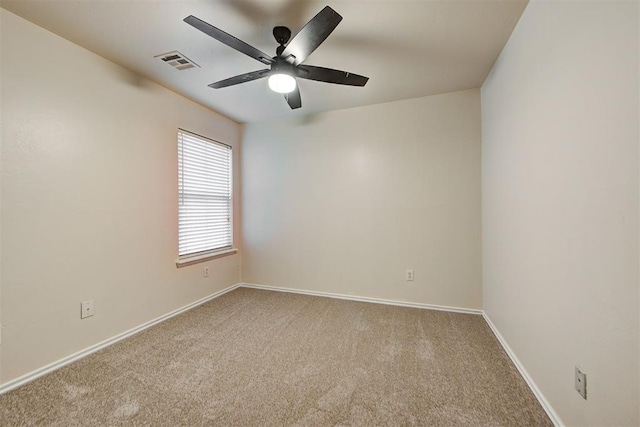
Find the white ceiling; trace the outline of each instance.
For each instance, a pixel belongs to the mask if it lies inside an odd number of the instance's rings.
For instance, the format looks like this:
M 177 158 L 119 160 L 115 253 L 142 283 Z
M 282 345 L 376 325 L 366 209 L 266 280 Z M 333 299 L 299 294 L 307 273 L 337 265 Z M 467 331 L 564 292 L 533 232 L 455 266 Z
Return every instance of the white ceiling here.
M 252 122 L 385 102 L 480 87 L 525 8 L 527 0 L 270 0 L 6 0 L 1 0 L 2 7 L 75 43 L 239 122 Z M 364 88 L 329 84 L 299 79 L 303 108 L 291 111 L 282 96 L 269 90 L 266 78 L 221 89 L 210 89 L 207 84 L 246 72 L 266 68 L 263 64 L 220 43 L 182 21 L 187 15 L 194 15 L 267 53 L 275 55 L 276 43 L 271 32 L 275 25 L 287 25 L 294 35 L 327 4 L 343 16 L 343 20 L 325 42 L 306 60 L 305 64 L 334 68 L 367 76 L 371 79 Z M 179 51 L 202 67 L 179 72 L 153 56 L 174 50 Z M 140 79 L 130 78 L 130 83 L 139 85 Z

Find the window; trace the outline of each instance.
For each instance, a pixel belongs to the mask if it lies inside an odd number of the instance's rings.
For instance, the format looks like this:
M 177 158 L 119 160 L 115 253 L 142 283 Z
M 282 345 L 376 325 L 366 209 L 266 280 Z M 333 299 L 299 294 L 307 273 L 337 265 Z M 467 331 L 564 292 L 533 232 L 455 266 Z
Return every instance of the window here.
M 204 256 L 232 249 L 232 150 L 230 146 L 180 129 L 178 133 L 178 211 L 179 259 Z

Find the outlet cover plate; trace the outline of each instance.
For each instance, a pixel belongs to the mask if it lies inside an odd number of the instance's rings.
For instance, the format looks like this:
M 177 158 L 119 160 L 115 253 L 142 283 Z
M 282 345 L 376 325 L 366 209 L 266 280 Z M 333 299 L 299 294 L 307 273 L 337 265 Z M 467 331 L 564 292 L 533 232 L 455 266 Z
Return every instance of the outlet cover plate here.
M 94 302 L 93 300 L 89 300 L 81 303 L 81 319 L 82 319 L 93 316 L 94 314 Z
M 586 373 L 580 368 L 577 365 L 575 368 L 575 387 L 579 394 L 586 400 L 587 398 L 587 382 Z
M 411 269 L 407 269 L 406 272 L 406 281 L 413 281 L 414 279 L 414 271 Z

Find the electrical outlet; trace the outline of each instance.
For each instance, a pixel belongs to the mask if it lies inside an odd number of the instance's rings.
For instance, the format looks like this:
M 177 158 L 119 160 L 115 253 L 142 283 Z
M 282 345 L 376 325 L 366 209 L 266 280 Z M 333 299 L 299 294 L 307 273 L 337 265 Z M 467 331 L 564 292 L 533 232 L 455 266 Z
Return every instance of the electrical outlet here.
M 577 365 L 575 368 L 575 387 L 579 394 L 586 400 L 587 398 L 587 378 L 586 373 L 581 370 Z
M 204 267 L 203 276 L 204 277 L 209 277 L 209 267 L 207 266 L 208 267 Z
M 89 300 L 81 303 L 81 319 L 82 319 L 93 316 L 94 314 L 94 302 L 93 300 Z
M 406 281 L 413 281 L 414 279 L 414 274 L 413 270 L 409 269 L 407 269 L 406 272 Z

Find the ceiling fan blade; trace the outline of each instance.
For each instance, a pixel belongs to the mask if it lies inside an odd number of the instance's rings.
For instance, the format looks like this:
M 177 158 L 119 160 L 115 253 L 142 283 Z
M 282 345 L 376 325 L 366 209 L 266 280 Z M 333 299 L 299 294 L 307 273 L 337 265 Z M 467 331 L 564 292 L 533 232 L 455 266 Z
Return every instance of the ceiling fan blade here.
M 299 88 L 296 84 L 296 88 L 293 91 L 289 93 L 285 93 L 284 96 L 291 109 L 294 109 L 301 108 L 302 104 L 301 103 L 301 97 L 299 89 Z
M 298 65 L 304 61 L 331 33 L 342 20 L 342 16 L 328 6 L 327 6 L 310 20 L 295 36 L 288 44 L 280 56 L 294 65 Z
M 270 56 L 248 44 L 225 32 L 190 14 L 184 21 L 195 28 L 230 47 L 267 65 L 271 65 L 274 61 Z
M 268 69 L 264 69 L 239 75 L 232 77 L 207 85 L 212 88 L 217 89 L 251 81 L 265 77 L 269 74 L 270 70 Z
M 359 75 L 343 71 L 328 68 L 305 65 L 298 66 L 296 75 L 301 78 L 323 82 L 346 85 L 357 86 L 364 86 L 370 78 Z

